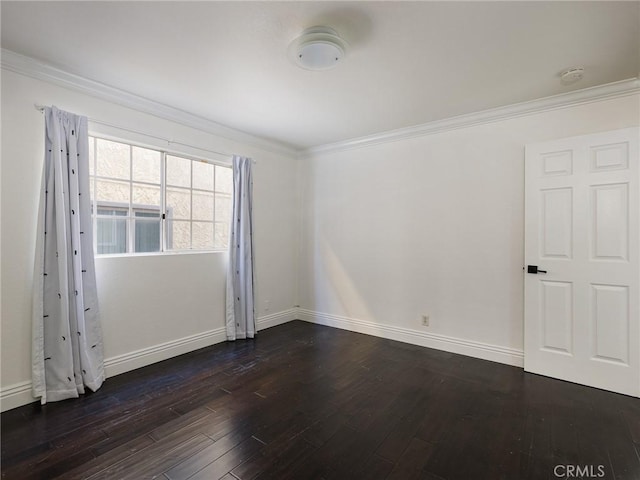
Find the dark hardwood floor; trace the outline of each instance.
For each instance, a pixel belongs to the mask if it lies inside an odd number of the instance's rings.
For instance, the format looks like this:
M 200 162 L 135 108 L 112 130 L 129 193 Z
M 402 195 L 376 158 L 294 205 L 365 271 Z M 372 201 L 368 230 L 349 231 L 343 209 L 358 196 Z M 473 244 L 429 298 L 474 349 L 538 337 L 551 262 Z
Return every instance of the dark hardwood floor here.
M 2 479 L 9 479 L 219 479 L 384 479 L 511 480 L 573 478 L 640 479 L 640 400 L 529 374 L 518 368 L 297 321 L 260 332 L 256 340 L 220 344 L 109 379 L 99 391 L 76 400 L 22 407 L 2 414 Z

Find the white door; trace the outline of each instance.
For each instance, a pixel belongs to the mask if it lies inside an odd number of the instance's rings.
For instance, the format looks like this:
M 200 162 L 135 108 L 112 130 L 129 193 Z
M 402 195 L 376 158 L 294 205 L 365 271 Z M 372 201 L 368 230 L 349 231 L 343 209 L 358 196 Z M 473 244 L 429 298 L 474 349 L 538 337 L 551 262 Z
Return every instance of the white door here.
M 639 186 L 640 181 L 638 144 L 640 129 L 632 128 L 535 144 L 526 146 L 525 182 L 525 371 L 635 396 L 640 396 L 640 286 L 639 231 L 640 209 Z

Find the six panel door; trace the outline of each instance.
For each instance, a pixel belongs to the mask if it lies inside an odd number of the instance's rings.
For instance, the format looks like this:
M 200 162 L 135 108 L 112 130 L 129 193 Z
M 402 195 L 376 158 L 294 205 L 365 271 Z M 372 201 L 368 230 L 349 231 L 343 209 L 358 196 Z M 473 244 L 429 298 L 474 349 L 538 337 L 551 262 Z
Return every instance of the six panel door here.
M 640 213 L 638 151 L 639 129 L 632 128 L 535 144 L 526 146 L 525 170 L 525 370 L 531 372 L 630 395 L 640 396 L 640 358 L 639 299 L 640 295 L 639 222 Z M 528 267 L 536 266 L 539 273 L 530 273 Z

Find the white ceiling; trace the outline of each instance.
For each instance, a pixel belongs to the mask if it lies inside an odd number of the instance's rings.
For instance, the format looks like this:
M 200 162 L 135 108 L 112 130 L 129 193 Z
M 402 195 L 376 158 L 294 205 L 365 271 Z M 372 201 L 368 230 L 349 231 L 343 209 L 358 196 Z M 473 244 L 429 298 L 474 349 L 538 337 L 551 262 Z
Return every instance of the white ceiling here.
M 148 2 L 1 2 L 1 47 L 26 55 L 74 73 L 249 133 L 301 149 L 326 144 L 639 76 L 640 66 L 640 2 Z M 332 71 L 312 72 L 295 67 L 287 58 L 287 45 L 307 27 L 324 24 L 333 28 L 350 44 L 345 61 Z M 562 85 L 558 75 L 565 67 L 585 66 L 585 79 L 571 86 Z

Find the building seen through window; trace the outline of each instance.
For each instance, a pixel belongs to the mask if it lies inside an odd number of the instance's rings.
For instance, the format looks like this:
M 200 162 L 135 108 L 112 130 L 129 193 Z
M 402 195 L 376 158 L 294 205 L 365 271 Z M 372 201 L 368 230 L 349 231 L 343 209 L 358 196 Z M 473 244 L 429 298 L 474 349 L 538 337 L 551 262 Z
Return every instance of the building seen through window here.
M 100 138 L 89 137 L 91 193 L 95 248 L 96 254 L 120 254 L 171 251 L 204 251 L 227 250 L 231 208 L 232 172 L 230 167 Z

